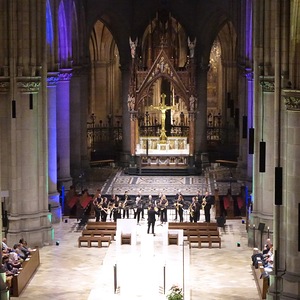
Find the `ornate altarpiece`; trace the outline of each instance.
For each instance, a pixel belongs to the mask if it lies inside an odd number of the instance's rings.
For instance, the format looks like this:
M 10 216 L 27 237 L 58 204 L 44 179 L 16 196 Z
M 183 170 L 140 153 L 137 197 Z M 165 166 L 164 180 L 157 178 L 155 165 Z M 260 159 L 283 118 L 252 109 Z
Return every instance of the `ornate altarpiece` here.
M 139 157 L 142 165 L 171 166 L 188 166 L 194 155 L 195 115 L 197 104 L 197 97 L 195 83 L 195 71 L 194 50 L 197 40 L 191 41 L 185 34 L 182 28 L 175 19 L 160 12 L 155 19 L 151 22 L 146 30 L 141 43 L 136 40 L 129 39 L 132 61 L 128 100 L 128 108 L 131 120 L 131 156 Z

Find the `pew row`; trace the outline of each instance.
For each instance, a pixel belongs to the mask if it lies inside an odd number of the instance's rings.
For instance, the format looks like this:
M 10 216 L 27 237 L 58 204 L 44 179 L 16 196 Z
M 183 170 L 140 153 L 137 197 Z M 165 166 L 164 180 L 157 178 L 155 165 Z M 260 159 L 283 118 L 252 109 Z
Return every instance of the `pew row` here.
M 169 225 L 169 229 L 182 229 L 184 236 L 188 239 L 190 249 L 194 243 L 198 244 L 198 248 L 202 248 L 206 244 L 210 248 L 212 248 L 214 244 L 217 244 L 220 249 L 221 247 L 221 238 L 219 234 L 219 230 L 216 223 L 180 223 L 171 222 Z
M 266 299 L 267 291 L 268 293 L 269 283 L 269 279 L 266 272 L 265 273 L 265 269 L 262 263 L 262 261 L 259 261 L 258 264 L 258 268 L 254 268 L 256 267 L 252 265 L 252 269 L 253 275 L 254 276 L 257 288 L 261 297 L 261 299 Z
M 19 297 L 25 287 L 33 276 L 40 264 L 40 257 L 39 250 L 38 248 L 30 254 L 30 257 L 25 260 L 22 264 L 22 269 L 18 275 L 13 276 L 12 280 L 11 295 L 11 296 L 15 297 Z
M 78 239 L 78 247 L 81 247 L 83 243 L 84 245 L 85 243 L 88 248 L 92 247 L 94 243 L 97 244 L 97 245 L 99 248 L 104 246 L 103 243 L 104 243 L 108 246 L 110 245 L 111 241 L 111 237 L 107 236 L 80 236 Z

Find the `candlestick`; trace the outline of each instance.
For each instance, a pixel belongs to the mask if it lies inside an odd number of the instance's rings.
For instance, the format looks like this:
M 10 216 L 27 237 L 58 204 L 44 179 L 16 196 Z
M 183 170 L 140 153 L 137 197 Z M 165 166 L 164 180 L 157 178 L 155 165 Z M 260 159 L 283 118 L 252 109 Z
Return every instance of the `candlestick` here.
M 267 228 L 267 237 L 269 238 L 270 237 L 269 226 Z

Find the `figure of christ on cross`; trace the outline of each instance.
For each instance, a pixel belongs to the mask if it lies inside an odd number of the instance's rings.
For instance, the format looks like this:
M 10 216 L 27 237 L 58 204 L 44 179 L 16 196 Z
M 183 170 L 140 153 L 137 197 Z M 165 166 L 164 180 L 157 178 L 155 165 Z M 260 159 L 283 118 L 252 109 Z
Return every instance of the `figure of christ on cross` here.
M 161 125 L 160 142 L 162 143 L 166 143 L 167 138 L 166 133 L 165 127 L 166 113 L 167 110 L 174 109 L 177 107 L 175 106 L 167 106 L 165 103 L 166 94 L 165 96 L 164 92 L 161 96 L 162 101 L 159 104 L 159 106 L 149 106 L 153 109 L 155 109 L 161 111 L 161 121 L 162 119 Z

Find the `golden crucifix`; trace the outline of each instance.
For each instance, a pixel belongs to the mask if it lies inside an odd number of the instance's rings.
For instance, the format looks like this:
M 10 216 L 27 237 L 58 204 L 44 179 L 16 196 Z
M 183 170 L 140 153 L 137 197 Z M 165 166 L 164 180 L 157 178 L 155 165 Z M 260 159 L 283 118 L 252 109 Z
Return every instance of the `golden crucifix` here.
M 161 111 L 161 120 L 162 120 L 161 125 L 162 129 L 161 127 L 160 139 L 160 143 L 166 143 L 167 138 L 166 134 L 165 125 L 166 115 L 166 111 L 172 109 L 176 108 L 176 106 L 168 106 L 165 104 L 165 100 L 166 96 L 164 93 L 160 95 L 162 100 L 160 104 L 159 102 L 159 106 L 149 106 L 153 109 L 155 109 Z

